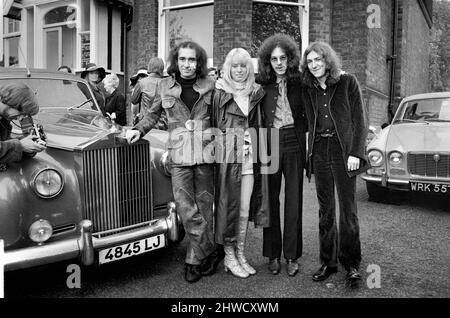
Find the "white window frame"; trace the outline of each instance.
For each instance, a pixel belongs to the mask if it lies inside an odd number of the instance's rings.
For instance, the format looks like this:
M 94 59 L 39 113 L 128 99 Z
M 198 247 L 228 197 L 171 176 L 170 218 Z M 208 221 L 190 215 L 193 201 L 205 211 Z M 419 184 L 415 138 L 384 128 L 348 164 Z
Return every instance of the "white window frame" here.
M 279 5 L 290 6 L 295 6 L 299 7 L 299 16 L 300 26 L 299 24 L 301 35 L 301 57 L 309 44 L 309 16 L 310 0 L 299 0 L 296 2 L 288 2 L 272 0 L 253 0 L 253 3 L 259 3 Z
M 64 23 L 44 24 L 44 18 L 47 13 L 56 8 L 64 6 L 71 6 L 78 9 L 77 0 L 23 0 L 23 9 L 33 8 L 33 32 L 29 36 L 33 36 L 34 63 L 34 67 L 39 68 L 45 67 L 45 61 L 44 38 L 45 28 L 61 25 L 69 25 L 74 24 L 77 31 L 79 28 L 79 15 L 77 10 L 77 19 L 73 22 Z M 76 58 L 78 61 L 78 51 L 76 48 Z M 28 23 L 25 17 L 24 22 Z
M 44 41 L 43 52 L 44 61 L 43 62 L 44 68 L 48 68 L 47 61 L 47 33 L 50 32 L 57 31 L 58 33 L 58 49 L 57 47 L 58 53 L 58 66 L 61 66 L 62 58 L 62 28 L 61 23 L 57 23 L 61 25 L 57 26 L 51 27 L 45 27 L 43 30 Z
M 175 9 L 192 8 L 207 5 L 214 5 L 214 1 L 203 1 L 180 5 L 168 6 L 164 6 L 164 0 L 158 0 L 158 24 L 159 28 L 158 41 L 158 56 L 165 58 L 167 53 L 166 50 L 166 12 Z M 309 44 L 309 16 L 310 0 L 299 0 L 296 2 L 288 2 L 272 0 L 253 0 L 253 3 L 259 3 L 279 5 L 290 6 L 295 6 L 299 8 L 299 15 L 301 38 L 301 54 L 303 54 Z M 213 64 L 212 60 L 208 63 Z
M 7 34 L 9 28 L 8 27 L 5 31 L 4 27 L 5 21 L 2 16 L 2 22 L 1 20 L 2 27 L 0 31 L 2 31 L 1 36 L 1 44 L 2 50 L 0 50 L 0 56 L 4 55 L 3 56 L 4 60 L 4 66 L 6 67 L 10 67 L 9 63 L 10 51 L 10 46 L 9 41 L 6 45 L 7 40 L 13 38 L 18 38 L 19 40 L 18 57 L 19 64 L 17 65 L 20 66 L 21 60 L 20 44 L 22 33 L 21 31 L 20 31 L 22 27 L 19 22 L 19 31 L 8 33 Z
M 49 30 L 52 31 L 58 30 L 59 34 L 58 43 L 58 65 L 60 66 L 62 62 L 62 26 L 74 26 L 76 35 L 75 44 L 75 59 L 74 64 L 76 69 L 80 62 L 78 61 L 79 57 L 78 49 L 80 45 L 78 44 L 79 40 L 78 34 L 80 29 L 80 15 L 81 15 L 77 1 L 73 2 L 67 1 L 61 1 L 59 2 L 54 2 L 54 6 L 51 6 L 42 11 L 41 12 L 40 17 L 42 25 L 41 29 L 42 33 L 42 45 L 41 50 L 42 54 L 41 59 L 41 65 L 45 68 L 47 67 L 46 58 L 47 58 L 46 45 L 47 33 Z M 76 20 L 67 22 L 60 22 L 48 24 L 45 24 L 45 16 L 51 11 L 57 8 L 66 6 L 74 7 L 76 11 Z
M 194 2 L 187 4 L 168 6 L 164 6 L 164 0 L 158 0 L 158 30 L 159 34 L 158 35 L 158 56 L 165 59 L 168 52 L 166 52 L 166 12 L 171 10 L 180 9 L 193 8 L 208 5 L 215 5 L 213 0 Z M 208 58 L 208 65 L 211 64 L 212 66 L 212 58 Z

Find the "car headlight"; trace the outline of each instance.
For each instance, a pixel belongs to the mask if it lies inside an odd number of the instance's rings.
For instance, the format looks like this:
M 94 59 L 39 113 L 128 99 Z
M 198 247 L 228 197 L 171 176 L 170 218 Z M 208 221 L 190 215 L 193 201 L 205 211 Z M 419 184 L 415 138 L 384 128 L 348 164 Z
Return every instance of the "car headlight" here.
M 37 243 L 42 243 L 46 241 L 52 236 L 53 230 L 53 229 L 50 223 L 46 220 L 40 219 L 31 224 L 29 228 L 29 236 L 31 240 Z
M 368 154 L 368 158 L 371 165 L 372 166 L 374 167 L 381 166 L 383 162 L 383 155 L 381 151 L 377 150 L 370 150 Z
M 160 159 L 160 164 L 161 168 L 163 171 L 167 176 L 171 176 L 171 164 L 168 151 L 167 151 L 163 153 Z
M 50 198 L 54 197 L 60 193 L 63 187 L 63 179 L 60 173 L 53 169 L 44 169 L 36 174 L 32 182 L 32 186 L 36 193 L 41 197 L 46 198 Z
M 403 160 L 403 156 L 400 152 L 394 151 L 395 152 L 391 152 L 389 156 L 389 161 L 390 165 L 397 166 L 401 164 Z

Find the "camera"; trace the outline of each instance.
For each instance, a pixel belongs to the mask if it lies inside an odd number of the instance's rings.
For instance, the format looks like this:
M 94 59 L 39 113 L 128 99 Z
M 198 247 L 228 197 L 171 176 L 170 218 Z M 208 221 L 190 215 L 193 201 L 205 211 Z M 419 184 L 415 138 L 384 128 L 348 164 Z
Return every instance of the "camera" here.
M 35 142 L 42 143 L 42 142 L 45 144 L 47 138 L 42 125 L 34 123 L 32 117 L 28 115 L 28 116 L 23 117 L 20 121 L 21 129 L 24 136 L 33 135 L 37 136 L 38 138 L 39 139 Z

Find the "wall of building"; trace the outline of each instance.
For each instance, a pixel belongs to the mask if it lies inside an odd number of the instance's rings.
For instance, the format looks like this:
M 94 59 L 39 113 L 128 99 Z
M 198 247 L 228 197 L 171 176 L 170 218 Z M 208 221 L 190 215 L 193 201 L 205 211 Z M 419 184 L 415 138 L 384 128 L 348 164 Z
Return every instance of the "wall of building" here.
M 146 68 L 150 58 L 157 55 L 158 49 L 158 0 L 135 0 L 134 3 L 133 18 L 130 30 L 127 34 L 127 55 L 127 74 L 130 76 L 136 72 L 139 68 L 144 67 Z
M 341 56 L 343 69 L 347 72 L 354 74 L 362 84 L 366 82 L 366 57 L 368 53 L 368 29 L 366 24 L 367 16 L 366 10 L 367 6 L 366 1 L 341 0 L 339 1 L 334 1 L 334 5 L 332 9 L 331 34 L 331 44 L 339 54 Z
M 309 31 L 310 42 L 321 40 L 331 43 L 342 58 L 343 68 L 346 72 L 355 74 L 362 87 L 363 97 L 368 111 L 371 124 L 378 125 L 388 120 L 387 112 L 389 101 L 390 77 L 390 63 L 385 59 L 392 54 L 392 37 L 393 5 L 391 0 L 364 0 L 360 1 L 346 0 L 310 0 Z M 429 28 L 417 1 L 399 0 L 399 31 L 397 35 L 398 51 L 396 74 L 396 103 L 402 97 L 415 93 L 426 92 L 428 85 L 428 46 Z M 215 0 L 214 11 L 214 64 L 220 66 L 229 50 L 235 47 L 242 47 L 249 50 L 252 44 L 252 13 L 253 5 L 251 0 Z M 127 72 L 130 76 L 140 66 L 145 66 L 151 56 L 155 56 L 158 51 L 158 0 L 135 0 L 135 5 L 131 30 L 128 34 L 128 63 Z M 380 28 L 369 28 L 367 20 L 371 12 L 367 12 L 370 4 L 378 5 L 380 9 Z
M 252 0 L 215 0 L 214 5 L 214 64 L 221 66 L 223 63 L 226 55 L 232 48 L 241 47 L 250 51 L 252 36 Z
M 309 18 L 310 22 L 309 33 L 309 42 L 320 41 L 324 41 L 330 43 L 331 39 L 331 24 L 332 4 L 332 0 L 311 0 L 310 3 Z
M 396 92 L 397 101 L 404 97 L 414 94 L 423 93 L 428 91 L 429 58 L 429 44 L 430 30 L 420 7 L 417 1 L 402 0 L 400 3 L 400 10 L 401 41 L 399 38 L 399 61 L 397 65 Z
M 371 125 L 378 125 L 388 121 L 388 113 L 391 63 L 385 59 L 392 54 L 393 18 L 393 3 L 389 0 L 370 0 L 360 1 L 342 0 L 340 1 L 332 1 L 333 5 L 331 9 L 331 43 L 341 57 L 345 71 L 355 74 L 361 85 Z M 426 92 L 428 85 L 428 73 L 429 61 L 428 56 L 429 28 L 418 1 L 399 0 L 399 30 L 396 38 L 398 49 L 397 56 L 395 84 L 396 89 L 394 111 L 401 98 L 409 95 Z M 369 27 L 367 20 L 373 11 L 368 11 L 368 5 L 378 5 L 380 9 L 380 28 Z M 321 34 L 314 31 L 312 36 L 327 39 L 326 32 Z M 315 16 L 313 8 L 320 5 L 311 1 L 311 15 Z M 316 19 L 323 27 L 325 19 Z M 311 21 L 311 29 L 313 30 L 317 27 Z
M 367 106 L 370 116 L 370 123 L 374 125 L 379 125 L 388 121 L 388 112 L 390 84 L 390 80 L 391 62 L 387 61 L 387 57 L 392 55 L 393 20 L 393 5 L 391 0 L 380 0 L 374 3 L 378 5 L 380 9 L 380 27 L 368 28 L 368 39 L 367 43 L 368 47 L 366 67 L 365 95 Z

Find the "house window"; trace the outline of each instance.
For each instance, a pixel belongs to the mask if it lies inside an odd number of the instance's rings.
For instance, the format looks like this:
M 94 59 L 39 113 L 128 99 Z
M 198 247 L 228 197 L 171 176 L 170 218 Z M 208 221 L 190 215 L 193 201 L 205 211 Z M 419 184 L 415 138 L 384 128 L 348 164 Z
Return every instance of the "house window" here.
M 80 15 L 81 21 L 81 25 L 79 34 L 81 45 L 81 68 L 85 68 L 90 61 L 91 49 L 90 41 L 91 37 L 90 30 L 90 14 L 91 16 L 90 5 L 91 7 L 90 1 L 80 1 L 81 6 L 80 8 L 81 12 Z
M 214 10 L 214 1 L 161 0 L 159 1 L 162 12 L 160 23 L 160 29 L 159 56 L 163 57 L 167 60 L 170 49 L 182 41 L 191 40 L 196 42 L 204 48 L 209 58 L 209 62 L 212 66 L 213 48 Z
M 307 12 L 309 8 L 306 8 L 308 1 L 301 0 L 268 1 L 262 0 L 253 0 L 252 28 L 252 38 L 251 55 L 256 57 L 259 48 L 264 40 L 268 37 L 276 33 L 284 33 L 290 35 L 297 43 L 302 53 L 308 44 L 308 34 L 309 30 L 308 25 L 308 16 Z
M 59 66 L 64 65 L 68 66 L 73 69 L 76 67 L 76 8 L 73 6 L 63 6 L 52 9 L 44 15 L 44 24 L 43 28 L 44 38 L 44 67 L 50 70 L 56 70 Z
M 21 34 L 20 31 L 20 21 L 9 18 L 5 18 L 3 28 L 4 32 L 3 37 L 3 56 L 0 62 L 0 66 L 5 67 L 10 67 L 19 66 L 19 42 Z
M 75 22 L 76 18 L 76 8 L 71 6 L 62 6 L 64 7 L 59 7 L 52 10 L 48 12 L 45 16 L 44 20 L 44 24 L 49 25 L 49 24 L 60 23 Z

